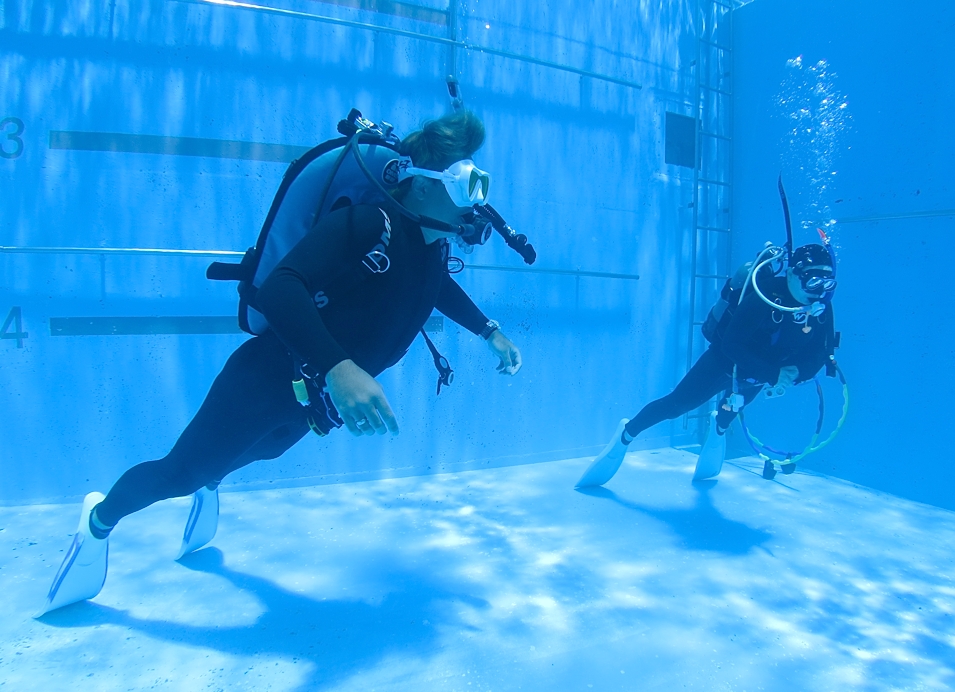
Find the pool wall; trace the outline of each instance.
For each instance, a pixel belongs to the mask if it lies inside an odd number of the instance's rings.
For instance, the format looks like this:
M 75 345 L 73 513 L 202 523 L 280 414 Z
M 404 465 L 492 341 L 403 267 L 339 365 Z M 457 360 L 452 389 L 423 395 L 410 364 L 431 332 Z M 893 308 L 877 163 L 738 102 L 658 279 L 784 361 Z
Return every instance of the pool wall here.
M 0 503 L 70 498 L 108 486 L 127 466 L 164 455 L 198 407 L 227 356 L 245 337 L 234 330 L 235 288 L 203 278 L 209 258 L 107 252 L 114 248 L 242 251 L 253 243 L 288 161 L 304 149 L 336 135 L 334 126 L 353 106 L 404 133 L 449 109 L 443 79 L 456 73 L 467 103 L 485 119 L 489 138 L 477 160 L 495 175 L 494 203 L 540 252 L 535 268 L 571 273 L 521 273 L 522 261 L 497 239 L 473 254 L 460 282 L 523 351 L 524 369 L 516 379 L 499 377 L 484 343 L 447 320 L 434 321 L 432 337 L 458 373 L 456 383 L 437 398 L 431 357 L 419 339 L 401 364 L 380 378 L 403 426 L 395 440 L 307 439 L 279 460 L 254 464 L 228 480 L 248 486 L 435 472 L 451 465 L 497 465 L 591 453 L 608 438 L 617 420 L 673 386 L 685 368 L 693 169 L 665 163 L 665 112 L 693 115 L 696 42 L 692 3 L 594 4 L 592 23 L 576 22 L 573 0 L 537 5 L 504 2 L 411 8 L 403 3 L 365 3 L 377 11 L 309 0 L 267 3 L 276 12 L 195 2 L 6 2 L 0 15 L 0 81 L 5 155 L 0 164 L 0 319 L 10 318 L 0 342 Z M 694 430 L 679 421 L 647 431 L 638 445 L 661 446 Z M 329 23 L 317 16 L 425 35 L 425 39 Z M 12 252 L 8 248 L 61 248 L 54 253 Z

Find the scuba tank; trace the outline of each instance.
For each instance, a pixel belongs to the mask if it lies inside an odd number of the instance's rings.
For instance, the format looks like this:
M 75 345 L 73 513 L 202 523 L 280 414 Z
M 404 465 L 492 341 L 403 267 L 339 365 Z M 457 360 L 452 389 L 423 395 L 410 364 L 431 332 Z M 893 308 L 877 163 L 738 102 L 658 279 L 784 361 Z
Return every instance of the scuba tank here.
M 382 192 L 368 180 L 355 158 L 346 156 L 352 146 L 358 148 L 365 166 L 382 185 L 391 185 L 384 175 L 388 164 L 399 160 L 398 139 L 392 134 L 390 125 L 377 126 L 368 122 L 369 127 L 360 133 L 327 141 L 313 148 L 291 163 L 285 172 L 254 246 L 249 248 L 239 264 L 214 262 L 207 269 L 207 278 L 214 280 L 238 280 L 239 303 L 238 318 L 240 327 L 249 334 L 260 335 L 268 330 L 267 320 L 255 307 L 255 297 L 260 286 L 285 256 L 311 229 L 316 223 L 332 211 L 354 204 L 374 204 L 380 206 L 385 203 Z M 386 250 L 386 238 L 371 251 L 383 254 Z M 361 119 L 361 113 L 353 110 L 349 117 Z M 347 130 L 340 122 L 339 130 Z
M 722 331 L 721 327 L 728 323 L 739 301 L 739 297 L 754 262 L 747 262 L 739 267 L 735 273 L 724 283 L 719 298 L 711 308 L 701 328 L 703 337 L 712 344 Z
M 743 294 L 756 264 L 764 253 L 760 253 L 756 260 L 743 263 L 730 278 L 726 280 L 721 290 L 720 297 L 712 306 L 701 328 L 704 337 L 710 344 L 722 337 L 723 331 L 732 318 Z M 759 276 L 768 277 L 774 273 L 769 266 L 759 269 Z

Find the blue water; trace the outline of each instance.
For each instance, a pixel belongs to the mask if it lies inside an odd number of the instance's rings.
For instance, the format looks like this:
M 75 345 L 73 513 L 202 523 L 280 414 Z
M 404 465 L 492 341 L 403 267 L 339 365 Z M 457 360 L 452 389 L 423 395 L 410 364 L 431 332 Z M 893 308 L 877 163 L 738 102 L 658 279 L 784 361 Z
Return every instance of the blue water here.
M 0 10 L 0 441 L 0 689 L 365 690 L 759 690 L 943 690 L 955 687 L 955 584 L 951 578 L 955 499 L 948 405 L 953 382 L 947 239 L 955 212 L 954 78 L 947 64 L 955 9 L 942 1 L 837 5 L 819 0 L 755 0 L 734 10 L 705 0 L 665 3 L 261 0 L 247 5 L 180 0 L 104 1 L 85 3 L 7 1 Z M 83 494 L 104 491 L 131 465 L 165 455 L 244 336 L 234 328 L 235 286 L 205 280 L 205 268 L 221 251 L 242 252 L 253 243 L 289 160 L 330 137 L 351 106 L 405 134 L 450 108 L 443 80 L 453 73 L 489 137 L 476 160 L 494 175 L 494 204 L 540 253 L 533 272 L 497 238 L 467 257 L 459 282 L 522 350 L 524 368 L 514 379 L 497 376 L 494 359 L 477 337 L 437 314 L 429 333 L 456 371 L 456 383 L 435 398 L 432 358 L 419 339 L 401 363 L 379 377 L 403 428 L 399 438 L 308 437 L 280 459 L 255 463 L 225 479 L 219 532 L 209 548 L 174 563 L 189 500 L 168 500 L 126 519 L 110 539 L 110 576 L 97 599 L 32 620 L 72 535 Z M 838 360 L 849 382 L 850 413 L 838 437 L 788 476 L 766 481 L 739 428 L 730 430 L 730 460 L 717 480 L 691 484 L 702 420 L 692 415 L 645 431 L 607 488 L 581 493 L 572 486 L 622 418 L 671 390 L 704 345 L 695 325 L 715 298 L 722 276 L 785 234 L 775 181 L 783 175 L 798 236 L 810 243 L 825 228 L 839 253 Z M 796 449 L 810 439 L 818 410 L 815 391 L 801 387 L 779 402 L 756 401 L 746 420 L 766 443 Z M 842 389 L 825 379 L 826 436 L 842 412 Z M 702 134 L 687 141 L 668 113 L 697 119 Z

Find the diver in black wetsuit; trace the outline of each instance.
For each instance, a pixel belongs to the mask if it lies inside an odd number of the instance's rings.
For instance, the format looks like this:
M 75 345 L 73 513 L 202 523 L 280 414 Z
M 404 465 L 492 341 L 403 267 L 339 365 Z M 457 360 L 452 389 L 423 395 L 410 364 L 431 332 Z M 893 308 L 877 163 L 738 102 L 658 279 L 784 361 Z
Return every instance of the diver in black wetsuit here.
M 43 612 L 97 595 L 105 579 L 107 537 L 119 520 L 160 500 L 195 493 L 199 500 L 231 472 L 257 460 L 277 458 L 312 429 L 322 435 L 343 424 L 354 436 L 398 433 L 398 423 L 385 394 L 374 377 L 399 362 L 434 309 L 486 340 L 502 374 L 516 374 L 522 364 L 519 350 L 469 298 L 448 272 L 450 232 L 420 226 L 402 215 L 372 206 L 343 207 L 322 219 L 271 273 L 256 295 L 256 307 L 267 319 L 272 330 L 246 341 L 231 355 L 196 415 L 165 458 L 136 465 L 121 476 L 105 498 L 97 492 L 86 497 L 77 536 L 52 586 Z M 404 140 L 402 153 L 410 156 L 414 166 L 395 194 L 406 210 L 453 225 L 471 212 L 473 204 L 485 201 L 490 179 L 469 160 L 484 141 L 484 124 L 469 111 L 461 111 L 430 123 Z M 379 240 L 387 238 L 388 269 L 344 290 L 335 291 L 344 268 L 357 264 Z M 299 370 L 308 377 L 309 406 L 303 406 L 292 388 L 293 373 Z M 195 550 L 214 535 L 215 524 L 200 543 L 184 535 L 183 552 Z M 196 502 L 192 513 L 211 511 Z
M 576 487 L 600 486 L 611 479 L 621 464 L 628 445 L 640 432 L 662 421 L 676 418 L 700 406 L 719 393 L 725 393 L 713 416 L 709 433 L 697 464 L 694 479 L 713 477 L 719 473 L 725 453 L 725 432 L 740 410 L 768 385 L 777 397 L 789 387 L 811 379 L 832 357 L 835 341 L 831 296 L 836 287 L 832 253 L 821 244 L 800 246 L 793 253 L 784 276 L 756 272 L 758 291 L 745 280 L 742 287 L 748 288 L 737 305 L 730 304 L 707 336 L 712 343 L 671 393 L 648 404 L 630 420 L 621 421 L 612 439 L 579 480 Z M 730 288 L 729 280 L 723 294 L 724 301 Z

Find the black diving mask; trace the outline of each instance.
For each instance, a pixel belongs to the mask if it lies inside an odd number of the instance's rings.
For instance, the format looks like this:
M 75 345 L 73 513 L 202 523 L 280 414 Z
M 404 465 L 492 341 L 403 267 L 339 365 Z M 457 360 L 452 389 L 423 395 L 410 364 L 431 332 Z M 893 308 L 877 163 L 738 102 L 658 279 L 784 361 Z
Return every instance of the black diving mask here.
M 837 281 L 830 271 L 822 271 L 810 269 L 797 274 L 803 289 L 806 293 L 814 295 L 821 295 L 834 291 L 837 286 Z

